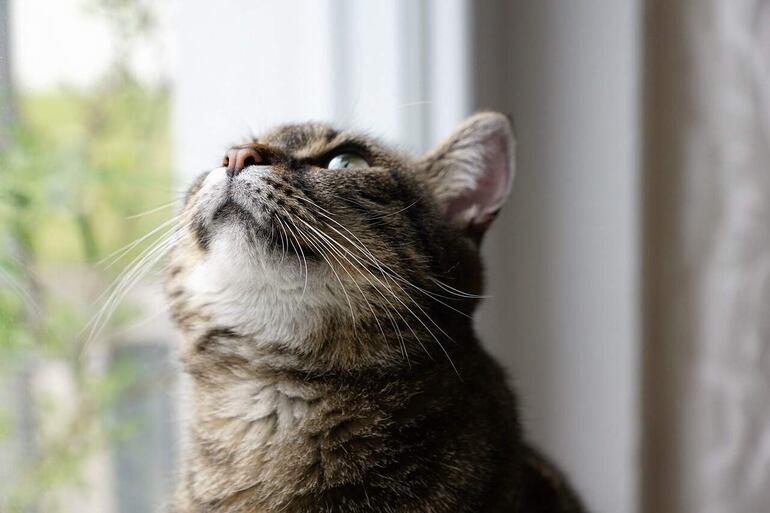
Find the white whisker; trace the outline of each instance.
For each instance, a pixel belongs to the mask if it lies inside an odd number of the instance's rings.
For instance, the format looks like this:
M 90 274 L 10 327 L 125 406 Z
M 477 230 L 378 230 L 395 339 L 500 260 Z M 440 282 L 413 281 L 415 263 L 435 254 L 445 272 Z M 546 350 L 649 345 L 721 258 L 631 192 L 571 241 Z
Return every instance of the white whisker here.
M 113 252 L 96 263 L 96 265 L 103 265 L 107 260 L 111 260 L 109 264 L 106 265 L 105 269 L 109 269 L 113 265 L 134 248 L 150 237 L 169 225 L 176 222 L 180 216 L 175 216 L 175 217 L 166 221 L 144 235 L 132 242 Z M 174 230 L 173 226 L 170 230 Z
M 107 296 L 102 305 L 92 319 L 85 325 L 80 334 L 88 333 L 80 355 L 84 355 L 93 342 L 97 339 L 126 295 L 150 270 L 184 235 L 183 230 L 187 228 L 189 224 L 171 231 L 142 252 L 130 265 L 126 267 L 100 297 Z
M 127 220 L 134 219 L 152 214 L 168 208 L 178 204 L 176 200 L 157 207 L 147 211 L 129 216 L 125 218 Z

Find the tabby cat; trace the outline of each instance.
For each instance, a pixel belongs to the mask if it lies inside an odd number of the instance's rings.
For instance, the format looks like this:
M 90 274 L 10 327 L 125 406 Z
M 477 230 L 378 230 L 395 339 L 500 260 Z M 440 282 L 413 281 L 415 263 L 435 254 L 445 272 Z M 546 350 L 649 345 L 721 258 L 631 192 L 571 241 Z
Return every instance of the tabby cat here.
M 177 513 L 316 512 L 450 513 L 579 512 L 583 508 L 560 473 L 523 440 L 514 398 L 503 371 L 482 348 L 474 333 L 472 317 L 482 294 L 482 267 L 478 250 L 484 234 L 512 188 L 514 145 L 508 120 L 498 113 L 480 113 L 467 120 L 443 145 L 417 159 L 402 155 L 366 136 L 313 123 L 284 126 L 228 151 L 222 166 L 203 174 L 191 187 L 186 198 L 181 239 L 172 251 L 167 277 L 167 293 L 173 317 L 183 335 L 182 361 L 190 382 L 189 438 L 172 510 Z

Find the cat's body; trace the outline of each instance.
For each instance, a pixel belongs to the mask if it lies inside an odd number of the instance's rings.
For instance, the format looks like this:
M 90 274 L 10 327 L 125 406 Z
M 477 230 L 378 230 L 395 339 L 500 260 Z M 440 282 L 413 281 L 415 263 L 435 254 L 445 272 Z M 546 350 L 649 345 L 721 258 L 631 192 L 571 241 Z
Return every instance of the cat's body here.
M 482 348 L 474 335 L 471 317 L 482 289 L 478 241 L 508 193 L 512 171 L 512 143 L 507 121 L 497 114 L 481 114 L 468 121 L 445 145 L 418 161 L 401 156 L 369 140 L 317 124 L 284 127 L 229 153 L 226 166 L 205 175 L 190 191 L 185 211 L 186 230 L 173 253 L 167 285 L 173 315 L 185 338 L 181 355 L 192 386 L 189 441 L 172 510 L 176 513 L 229 512 L 476 512 L 567 513 L 583 511 L 559 473 L 522 441 L 514 398 L 499 367 Z M 350 165 L 338 166 L 339 154 Z

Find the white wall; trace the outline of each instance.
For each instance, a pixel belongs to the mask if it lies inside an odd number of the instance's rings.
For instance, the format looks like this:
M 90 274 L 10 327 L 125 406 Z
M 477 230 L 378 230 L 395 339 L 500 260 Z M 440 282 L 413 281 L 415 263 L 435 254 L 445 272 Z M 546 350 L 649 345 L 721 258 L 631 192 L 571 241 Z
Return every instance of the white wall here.
M 176 144 L 176 165 L 185 181 L 204 170 L 219 164 L 226 148 L 278 122 L 308 119 L 328 119 L 333 111 L 333 57 L 329 50 L 329 0 L 315 1 L 288 0 L 264 2 L 254 2 L 243 0 L 225 0 L 214 2 L 180 0 L 174 7 L 174 13 L 177 47 L 173 128 Z
M 466 12 L 464 0 L 396 1 L 360 0 L 272 0 L 256 2 L 244 0 L 201 1 L 183 2 L 178 0 L 173 7 L 175 81 L 174 124 L 176 166 L 183 182 L 208 167 L 219 163 L 227 146 L 278 123 L 312 120 L 330 121 L 370 131 L 409 150 L 422 151 L 467 114 L 464 17 Z M 451 79 L 430 81 L 426 78 L 432 72 Z M 441 30 L 428 30 L 428 24 L 439 26 Z M 428 33 L 442 40 L 430 42 Z
M 514 115 L 518 136 L 518 172 L 510 204 L 497 221 L 487 245 L 490 291 L 494 297 L 482 313 L 481 329 L 494 352 L 507 364 L 520 391 L 524 421 L 533 439 L 565 467 L 594 512 L 630 512 L 636 510 L 638 490 L 639 374 L 640 217 L 639 134 L 639 6 L 636 0 L 522 1 L 477 3 L 476 107 L 504 109 Z

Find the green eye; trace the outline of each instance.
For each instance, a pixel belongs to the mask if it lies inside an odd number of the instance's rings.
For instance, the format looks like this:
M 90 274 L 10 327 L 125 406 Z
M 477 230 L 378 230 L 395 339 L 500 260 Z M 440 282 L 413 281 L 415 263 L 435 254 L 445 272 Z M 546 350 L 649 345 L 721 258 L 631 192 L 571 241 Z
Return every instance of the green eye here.
M 328 169 L 364 168 L 368 168 L 370 166 L 363 157 L 354 153 L 342 153 L 332 158 L 329 162 L 327 166 Z

